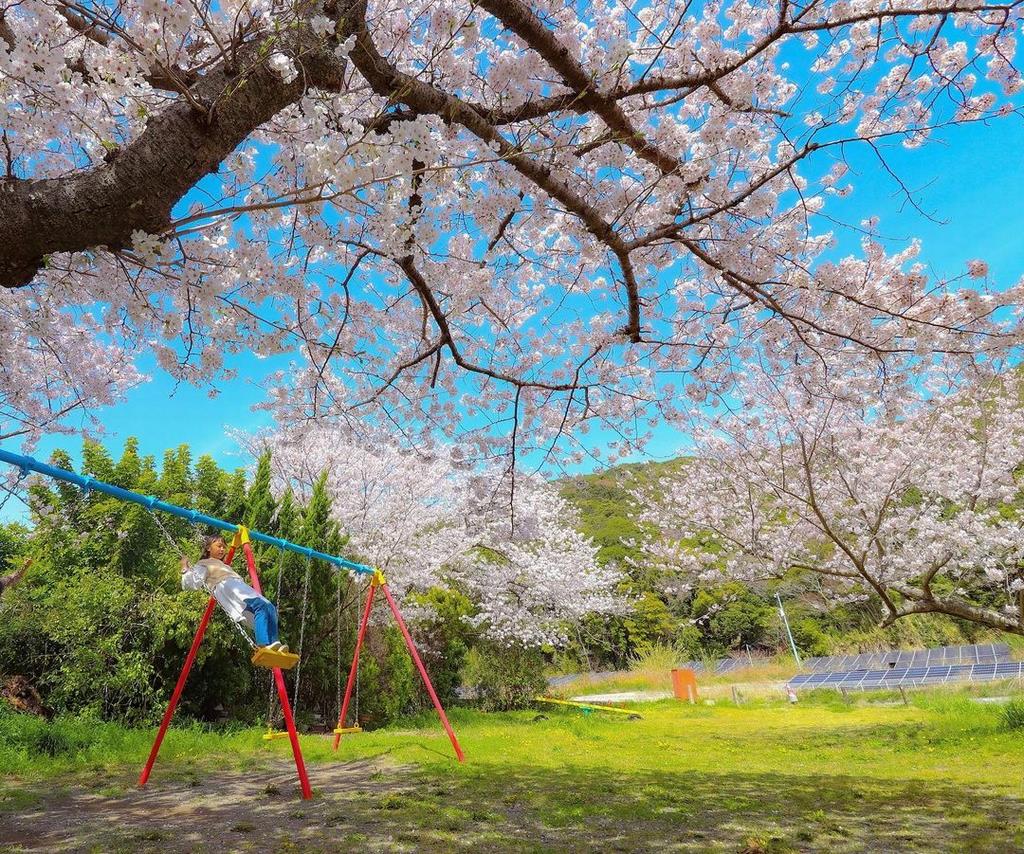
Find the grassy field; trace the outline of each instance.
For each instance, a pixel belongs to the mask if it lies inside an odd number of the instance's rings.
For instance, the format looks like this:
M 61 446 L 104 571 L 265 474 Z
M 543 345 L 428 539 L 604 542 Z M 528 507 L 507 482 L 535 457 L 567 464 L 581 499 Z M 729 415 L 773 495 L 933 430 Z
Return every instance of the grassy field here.
M 308 803 L 298 800 L 286 742 L 264 742 L 256 730 L 214 734 L 195 727 L 171 731 L 149 787 L 140 793 L 133 784 L 152 733 L 66 720 L 50 726 L 0 714 L 0 849 L 69 850 L 354 850 L 629 851 L 1001 851 L 1024 849 L 1024 730 L 1009 728 L 999 705 L 979 705 L 962 694 L 916 694 L 909 705 L 810 696 L 795 706 L 774 702 L 690 706 L 669 701 L 639 706 L 643 720 L 551 710 L 488 715 L 456 708 L 452 717 L 469 761 L 460 767 L 436 721 L 427 715 L 398 728 L 346 737 L 337 755 L 321 735 L 302 738 L 316 797 Z

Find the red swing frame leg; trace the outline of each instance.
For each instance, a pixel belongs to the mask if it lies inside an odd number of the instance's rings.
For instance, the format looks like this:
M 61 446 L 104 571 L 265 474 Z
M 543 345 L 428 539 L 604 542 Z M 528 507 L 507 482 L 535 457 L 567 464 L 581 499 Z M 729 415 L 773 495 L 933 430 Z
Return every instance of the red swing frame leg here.
M 343 701 L 339 714 L 337 729 L 343 728 L 347 715 L 358 666 L 360 653 L 368 627 L 368 623 L 377 586 L 376 579 L 371 583 L 358 634 Z M 341 733 L 335 733 L 333 744 L 334 751 L 338 749 L 342 735 Z
M 292 750 L 303 799 L 312 799 L 312 792 L 304 762 L 281 668 L 273 668 L 273 673 L 278 692 L 281 707 Z M 241 540 L 252 587 L 258 593 L 262 595 L 262 590 L 256 567 L 254 555 L 248 537 L 248 532 L 241 529 L 242 536 L 236 535 L 236 541 Z M 234 544 L 228 556 L 229 560 L 234 552 Z
M 184 664 L 145 766 L 140 775 L 138 785 L 143 787 L 149 778 L 164 737 L 179 700 L 191 668 L 216 604 L 215 598 L 210 597 Z M 298 774 L 303 799 L 312 799 L 312 793 L 302 754 L 281 668 L 274 668 L 273 672 Z M 262 595 L 262 591 L 247 530 L 240 528 L 225 559 L 225 563 L 231 564 L 238 542 L 242 544 L 252 587 Z
M 459 762 L 464 762 L 464 754 L 433 687 L 428 675 L 394 599 L 391 594 L 386 583 L 381 583 L 380 587 L 386 598 L 392 612 L 404 638 L 408 649 L 414 661 L 443 726 L 449 737 Z
M 153 744 L 146 763 L 140 775 L 138 782 L 139 787 L 143 787 L 148 780 L 154 765 L 167 729 L 174 714 L 189 673 L 206 630 L 216 604 L 215 598 L 210 597 L 170 700 L 161 722 L 158 733 Z

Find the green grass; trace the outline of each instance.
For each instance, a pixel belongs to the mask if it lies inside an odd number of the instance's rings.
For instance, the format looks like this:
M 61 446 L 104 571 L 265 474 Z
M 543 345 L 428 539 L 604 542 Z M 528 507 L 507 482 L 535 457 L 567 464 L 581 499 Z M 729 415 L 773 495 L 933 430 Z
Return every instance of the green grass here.
M 259 806 L 220 821 L 234 842 L 269 834 L 278 850 L 328 850 L 339 841 L 366 837 L 366 850 L 451 850 L 460 846 L 503 850 L 651 850 L 673 845 L 681 850 L 766 851 L 952 850 L 999 851 L 1024 846 L 1024 788 L 1019 770 L 1024 764 L 1024 742 L 997 706 L 976 704 L 961 692 L 911 694 L 909 705 L 848 701 L 833 695 L 806 698 L 795 706 L 772 701 L 694 706 L 668 701 L 640 706 L 642 720 L 546 709 L 544 721 L 531 711 L 487 715 L 462 708 L 450 715 L 469 761 L 460 767 L 433 715 L 424 715 L 387 730 L 345 737 L 337 755 L 325 737 L 303 736 L 303 747 L 318 798 L 307 804 L 296 802 L 291 787 L 257 779 Z M 8 772 L 0 791 L 0 845 L 5 815 L 27 812 L 69 796 L 52 790 L 52 780 L 105 799 L 108 818 L 128 799 L 135 819 L 147 802 L 130 785 L 149 748 L 152 732 L 63 720 L 52 725 L 55 736 L 15 734 L 24 721 L 0 715 L 0 767 Z M 188 726 L 169 733 L 151 787 L 174 792 L 175 803 L 188 797 L 194 781 L 196 796 L 208 799 L 219 790 L 216 775 L 242 767 L 288 780 L 288 743 L 263 741 L 256 730 L 215 733 Z M 124 828 L 138 842 L 154 834 L 154 815 L 142 829 Z M 359 779 L 341 784 L 334 775 L 347 768 L 361 769 Z M 68 753 L 51 752 L 59 742 L 71 745 Z M 160 832 L 175 838 L 173 828 L 157 825 Z M 121 784 L 121 793 L 101 791 Z

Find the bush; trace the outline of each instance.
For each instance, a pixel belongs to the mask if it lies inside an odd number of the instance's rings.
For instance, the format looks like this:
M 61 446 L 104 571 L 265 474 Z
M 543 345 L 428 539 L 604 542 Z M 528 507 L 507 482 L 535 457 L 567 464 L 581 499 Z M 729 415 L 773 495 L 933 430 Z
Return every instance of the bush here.
M 707 655 L 703 645 L 703 636 L 699 629 L 692 625 L 685 625 L 678 631 L 674 647 L 678 653 L 678 663 L 691 660 L 701 660 Z
M 390 626 L 383 629 L 376 628 L 368 633 L 359 666 L 359 694 L 358 719 L 361 726 L 371 729 L 381 727 L 401 717 L 418 711 L 421 704 L 417 687 L 419 677 L 399 630 Z M 353 715 L 356 710 L 353 704 Z
M 424 608 L 428 616 L 418 619 L 412 632 L 421 656 L 434 688 L 443 705 L 448 705 L 456 700 L 464 661 L 474 630 L 465 618 L 472 613 L 472 605 L 468 598 L 459 592 L 434 588 L 425 593 L 408 596 L 407 604 Z M 424 692 L 422 704 L 427 704 L 427 698 Z
M 739 582 L 730 582 L 713 588 L 701 589 L 696 592 L 690 606 L 690 617 L 700 629 L 704 637 L 704 647 L 709 653 L 718 654 L 734 649 L 752 648 L 756 649 L 774 646 L 775 611 L 769 603 L 755 592 Z
M 543 657 L 538 650 L 513 647 L 503 648 L 488 643 L 474 648 L 467 654 L 463 674 L 463 683 L 475 691 L 479 706 L 486 711 L 503 711 L 524 708 L 530 705 L 534 697 L 543 692 L 546 684 L 543 671 Z
M 1004 728 L 1012 730 L 1019 730 L 1024 729 L 1024 701 L 1018 700 L 1013 700 L 1005 705 L 1001 711 L 1001 720 Z
M 803 656 L 825 656 L 831 653 L 831 644 L 828 636 L 814 619 L 808 617 L 793 621 L 791 628 L 796 644 Z
M 678 650 L 673 646 L 665 644 L 659 644 L 647 648 L 646 650 L 631 657 L 629 663 L 629 671 L 640 673 L 657 673 L 664 674 L 679 666 L 680 662 L 680 656 Z

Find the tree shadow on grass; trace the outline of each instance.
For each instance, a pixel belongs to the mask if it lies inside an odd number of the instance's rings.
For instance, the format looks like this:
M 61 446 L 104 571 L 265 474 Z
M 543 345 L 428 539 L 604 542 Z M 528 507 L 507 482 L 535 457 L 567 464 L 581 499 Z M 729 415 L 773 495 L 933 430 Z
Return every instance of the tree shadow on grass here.
M 738 774 L 586 771 L 580 772 L 524 767 L 509 769 L 468 768 L 450 772 L 424 772 L 374 760 L 311 766 L 316 798 L 300 801 L 292 767 L 284 760 L 243 773 L 183 766 L 157 770 L 145 791 L 134 788 L 134 774 L 120 773 L 79 782 L 62 790 L 44 784 L 0 787 L 0 848 L 54 851 L 304 851 L 588 851 L 1003 851 L 1024 849 L 1023 800 L 988 791 L 938 783 L 799 774 Z

